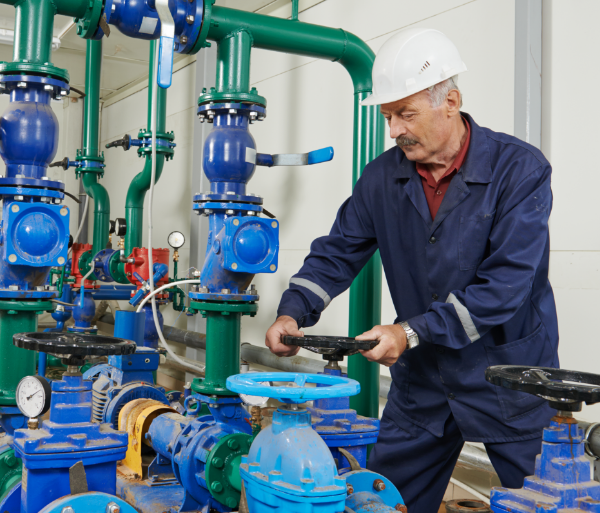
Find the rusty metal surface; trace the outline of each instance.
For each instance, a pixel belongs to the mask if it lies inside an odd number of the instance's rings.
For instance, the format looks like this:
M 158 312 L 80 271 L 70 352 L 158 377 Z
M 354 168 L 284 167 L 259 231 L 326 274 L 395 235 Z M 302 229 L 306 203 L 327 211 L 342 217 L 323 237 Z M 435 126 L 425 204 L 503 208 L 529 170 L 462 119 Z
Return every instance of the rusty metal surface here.
M 459 499 L 457 500 L 453 500 L 446 503 L 446 513 L 493 513 L 489 505 L 482 501 L 467 499 Z

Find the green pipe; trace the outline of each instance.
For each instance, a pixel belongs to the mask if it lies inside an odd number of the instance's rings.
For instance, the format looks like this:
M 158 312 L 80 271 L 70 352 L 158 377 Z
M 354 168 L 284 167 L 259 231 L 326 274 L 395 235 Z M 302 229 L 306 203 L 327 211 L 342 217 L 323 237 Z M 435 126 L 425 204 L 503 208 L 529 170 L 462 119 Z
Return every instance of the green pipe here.
M 26 376 L 35 374 L 36 352 L 15 347 L 12 338 L 15 333 L 35 332 L 37 328 L 37 311 L 0 310 L 0 405 L 11 406 L 16 405 L 16 389 L 20 380 Z
M 234 70 L 245 73 L 250 64 L 250 56 L 243 53 L 239 47 L 237 52 L 232 51 L 233 43 L 228 40 L 242 32 L 251 34 L 252 47 L 331 60 L 342 64 L 351 76 L 355 93 L 354 101 L 353 182 L 354 187 L 366 164 L 383 152 L 384 121 L 376 107 L 361 107 L 359 102 L 373 90 L 371 73 L 375 55 L 368 45 L 356 36 L 343 30 L 326 27 L 230 9 L 213 5 L 207 38 L 218 42 L 220 59 L 245 59 L 240 63 L 218 63 L 217 76 L 225 77 L 225 70 Z M 381 323 L 381 282 L 382 274 L 380 257 L 377 253 L 359 274 L 351 288 L 349 319 L 349 336 L 356 336 Z M 349 376 L 361 382 L 361 393 L 351 399 L 351 405 L 360 415 L 378 417 L 379 403 L 379 364 L 369 362 L 360 355 L 349 357 Z
M 92 256 L 106 248 L 109 238 L 110 212 L 110 199 L 105 187 L 98 183 L 98 167 L 86 167 L 87 161 L 94 162 L 103 161 L 99 148 L 100 85 L 102 56 L 102 40 L 87 40 L 86 47 L 86 94 L 84 104 L 83 149 L 80 156 L 83 166 L 79 168 L 83 182 L 84 189 L 87 195 L 94 200 L 93 239 Z
M 150 187 L 152 172 L 152 159 L 151 154 L 146 154 L 144 169 L 135 176 L 130 185 L 127 193 L 125 211 L 127 230 L 125 238 L 125 255 L 130 255 L 134 247 L 142 247 L 143 221 L 143 210 L 145 196 Z M 158 49 L 158 41 L 150 41 L 148 93 L 148 116 L 147 125 L 149 131 L 151 126 L 152 90 L 156 85 L 153 79 L 156 73 L 155 68 L 155 53 Z M 166 122 L 167 90 L 159 87 L 157 91 L 157 110 L 156 129 L 157 133 L 165 132 Z M 157 154 L 155 183 L 159 180 L 164 166 L 165 155 Z
M 36 64 L 43 64 L 50 63 L 54 16 L 56 12 L 53 3 L 47 0 L 28 0 L 15 3 L 15 35 L 13 55 L 13 61 L 25 61 Z
M 369 330 L 374 326 L 381 324 L 381 303 L 382 267 L 379 252 L 377 252 L 362 270 L 353 283 L 350 290 L 349 325 L 349 337 L 355 337 Z M 361 107 L 359 102 L 368 95 L 360 92 L 354 97 L 353 172 L 353 188 L 358 180 L 365 166 L 383 152 L 384 142 L 385 124 L 377 106 Z M 360 355 L 356 355 L 348 357 L 348 375 L 361 382 L 361 393 L 350 398 L 350 406 L 361 415 L 371 417 L 379 417 L 379 364 L 370 362 Z
M 204 23 L 210 23 L 207 39 L 219 42 L 242 29 L 252 35 L 252 47 L 274 51 L 330 60 L 342 64 L 351 76 L 355 92 L 371 92 L 372 88 L 371 72 L 375 55 L 368 45 L 355 35 L 343 30 L 237 10 L 213 5 L 210 19 L 206 19 Z M 195 48 L 202 47 L 197 44 Z
M 197 381 L 195 390 L 206 395 L 236 395 L 226 389 L 226 381 L 229 376 L 240 373 L 240 333 L 242 312 L 230 312 L 212 311 L 206 313 L 206 360 L 205 377 L 201 383 Z
M 216 84 L 218 92 L 241 92 L 245 93 L 250 91 L 250 59 L 252 44 L 252 38 L 249 32 L 244 30 L 240 30 L 227 36 L 219 42 L 217 56 L 217 69 Z

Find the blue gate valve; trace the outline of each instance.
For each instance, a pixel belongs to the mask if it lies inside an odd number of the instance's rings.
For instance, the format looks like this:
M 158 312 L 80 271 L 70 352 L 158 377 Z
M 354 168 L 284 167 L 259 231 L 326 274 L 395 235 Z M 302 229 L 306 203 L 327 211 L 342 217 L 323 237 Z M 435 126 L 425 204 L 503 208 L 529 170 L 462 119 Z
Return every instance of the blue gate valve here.
M 334 459 L 322 438 L 312 429 L 310 412 L 298 405 L 306 401 L 359 394 L 360 385 L 357 381 L 339 376 L 295 373 L 254 373 L 231 376 L 227 380 L 227 388 L 237 393 L 275 398 L 287 404 L 274 411 L 272 424 L 257 435 L 247 456 L 243 456 L 240 471 L 244 485 L 249 512 L 274 513 L 284 511 L 292 513 L 337 513 L 345 510 L 347 491 L 345 478 L 339 476 Z M 293 382 L 296 387 L 260 385 L 264 382 Z M 321 387 L 306 387 L 305 384 L 317 384 Z
M 158 65 L 158 75 L 157 80 L 158 84 L 161 88 L 166 89 L 170 87 L 172 79 L 174 51 L 175 23 L 168 4 L 168 0 L 155 0 L 155 7 L 161 22 L 161 32 L 159 44 Z
M 134 295 L 129 302 L 132 306 L 136 306 L 146 295 L 150 289 L 150 284 L 149 280 L 145 280 L 136 272 L 134 272 L 134 277 L 143 284 L 138 291 Z M 159 263 L 155 263 L 153 267 L 154 275 L 154 283 L 156 283 L 166 276 L 168 272 L 168 266 L 164 264 Z
M 256 153 L 256 164 L 260 166 L 272 167 L 275 166 L 300 166 L 311 165 L 331 161 L 334 156 L 334 151 L 333 147 L 327 147 L 306 153 L 290 154 L 277 154 L 273 155 L 260 153 Z

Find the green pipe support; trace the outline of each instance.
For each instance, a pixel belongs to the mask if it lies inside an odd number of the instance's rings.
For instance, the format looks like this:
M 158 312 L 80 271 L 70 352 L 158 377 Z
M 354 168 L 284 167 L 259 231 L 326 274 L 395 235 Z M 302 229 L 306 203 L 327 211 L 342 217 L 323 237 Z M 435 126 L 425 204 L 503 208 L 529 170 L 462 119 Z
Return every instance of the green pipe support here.
M 15 34 L 13 56 L 13 61 L 23 61 L 36 64 L 46 64 L 50 62 L 53 31 L 53 23 L 56 12 L 53 3 L 47 0 L 28 0 L 15 3 Z
M 289 20 L 217 6 L 210 0 L 205 7 L 205 24 L 209 30 L 204 29 L 194 49 L 196 51 L 206 45 L 204 38 L 218 43 L 217 89 L 221 92 L 231 92 L 233 86 L 238 85 L 240 94 L 246 93 L 249 87 L 244 80 L 249 76 L 250 56 L 246 47 L 249 43 L 256 48 L 329 60 L 340 63 L 349 73 L 354 86 L 353 187 L 360 176 L 366 164 L 383 152 L 384 121 L 377 107 L 361 107 L 359 102 L 372 91 L 372 68 L 375 56 L 369 46 L 357 36 L 343 30 L 300 22 L 293 18 Z M 359 274 L 350 290 L 349 335 L 356 336 L 381 323 L 381 297 L 382 275 L 380 256 L 376 254 Z M 378 417 L 379 407 L 379 364 L 369 362 L 360 355 L 349 357 L 349 376 L 361 382 L 361 393 L 351 399 L 351 405 L 360 415 Z M 231 71 L 240 73 L 241 77 L 230 79 Z M 242 62 L 222 62 L 226 59 L 242 59 Z
M 110 216 L 110 199 L 105 187 L 98 183 L 99 173 L 99 167 L 86 167 L 87 161 L 103 162 L 103 156 L 99 151 L 100 99 L 100 89 L 102 54 L 102 40 L 87 40 L 86 45 L 86 93 L 84 104 L 83 148 L 78 157 L 83 166 L 79 168 L 85 192 L 94 202 L 93 235 L 93 243 L 92 256 L 106 248 L 109 238 Z
M 135 176 L 129 187 L 126 198 L 125 212 L 127 227 L 125 239 L 125 256 L 130 255 L 134 247 L 142 247 L 143 221 L 143 210 L 145 196 L 150 187 L 152 172 L 152 159 L 151 154 L 146 154 L 144 169 Z M 147 126 L 149 131 L 151 126 L 152 98 L 152 92 L 155 85 L 153 78 L 156 74 L 155 67 L 155 54 L 158 50 L 158 41 L 151 41 L 150 44 L 148 92 L 148 113 Z M 165 133 L 166 123 L 167 90 L 159 87 L 157 91 L 157 110 L 156 129 L 157 133 Z M 164 154 L 157 154 L 155 182 L 160 179 L 166 158 Z
M 36 352 L 15 347 L 13 343 L 13 335 L 17 333 L 32 332 L 37 331 L 37 311 L 33 310 L 21 311 L 15 303 L 15 310 L 0 309 L 0 405 L 7 406 L 16 406 L 16 388 L 21 379 L 27 376 L 36 374 Z

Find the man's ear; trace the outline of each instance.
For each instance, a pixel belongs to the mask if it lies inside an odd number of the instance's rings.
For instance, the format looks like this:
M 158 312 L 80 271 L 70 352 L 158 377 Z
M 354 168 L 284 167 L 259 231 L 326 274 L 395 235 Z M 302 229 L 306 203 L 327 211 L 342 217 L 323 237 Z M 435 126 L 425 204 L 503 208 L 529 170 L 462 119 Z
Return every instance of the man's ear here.
M 446 100 L 446 103 L 448 111 L 448 116 L 451 117 L 460 114 L 460 103 L 461 95 L 459 91 L 455 89 L 451 89 L 448 93 Z

